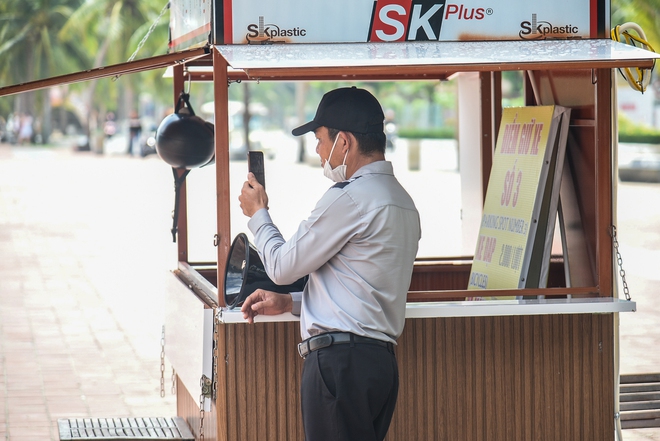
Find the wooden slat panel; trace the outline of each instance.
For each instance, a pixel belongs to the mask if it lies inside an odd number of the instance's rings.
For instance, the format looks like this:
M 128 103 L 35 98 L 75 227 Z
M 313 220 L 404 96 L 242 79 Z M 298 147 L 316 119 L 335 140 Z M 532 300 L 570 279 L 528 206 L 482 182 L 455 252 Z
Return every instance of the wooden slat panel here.
M 186 421 L 195 437 L 195 439 L 199 439 L 200 418 L 199 395 L 196 391 L 197 398 L 193 397 L 177 376 L 176 381 L 177 405 L 177 415 L 183 417 Z M 213 402 L 210 411 L 204 413 L 204 439 L 207 441 L 217 441 L 217 410 Z
M 495 378 L 497 369 L 503 367 L 500 365 L 496 365 L 495 360 L 496 356 L 495 349 L 495 339 L 498 333 L 495 325 L 498 318 L 494 317 L 493 320 L 484 321 L 485 328 L 484 331 L 485 342 L 484 351 L 484 382 L 486 395 L 483 405 L 483 412 L 485 419 L 485 430 L 489 434 L 498 432 L 496 415 L 498 414 L 497 403 L 500 399 L 497 395 L 495 385 Z M 493 365 L 493 369 L 486 368 Z
M 444 322 L 435 321 L 436 327 L 436 339 L 443 344 L 439 349 L 435 360 L 439 369 L 436 369 L 437 383 L 438 390 L 444 390 L 448 384 L 461 384 L 457 381 L 463 375 L 459 370 L 466 357 L 465 345 L 456 345 L 452 343 L 458 336 L 454 327 L 455 323 L 446 321 Z M 439 439 L 448 439 L 448 425 L 444 422 L 440 416 L 446 414 L 450 411 L 458 408 L 458 396 L 468 396 L 468 391 L 463 390 L 459 393 L 450 395 L 440 394 L 436 394 L 436 405 L 439 410 L 435 423 L 439 430 Z M 454 419 L 456 426 L 462 431 L 466 430 L 468 415 L 458 413 L 454 415 Z M 441 380 L 446 377 L 446 384 Z M 447 375 L 443 376 L 444 371 Z
M 277 419 L 277 412 L 273 412 L 262 404 L 258 408 L 258 413 L 262 416 L 261 423 L 265 420 L 265 424 L 260 424 L 264 427 L 261 435 L 263 439 L 267 439 L 269 434 L 278 434 Z M 263 377 L 263 381 L 261 385 L 266 394 L 266 398 L 265 402 L 272 403 L 276 402 L 277 398 L 277 371 L 274 369 L 268 369 Z M 263 339 L 265 346 L 265 360 L 275 360 L 276 331 L 276 327 L 271 323 L 264 327 Z
M 230 394 L 227 390 L 227 383 L 226 381 L 228 369 L 227 363 L 222 362 L 224 361 L 223 355 L 227 353 L 228 342 L 229 340 L 227 327 L 216 324 L 215 326 L 216 350 L 215 356 L 217 361 L 214 374 L 216 382 L 216 400 L 215 404 L 216 408 L 216 425 L 217 441 L 229 441 L 228 434 L 226 428 L 225 419 L 231 396 L 235 396 L 235 394 Z
M 566 404 L 571 404 L 569 400 L 573 390 L 569 375 L 562 375 L 563 380 L 562 385 L 563 402 L 566 403 L 562 406 L 563 412 L 560 420 L 564 422 L 560 430 L 562 440 L 569 439 L 571 433 L 570 426 L 575 417 L 573 408 Z M 571 344 L 570 338 L 571 334 L 570 329 L 570 318 L 567 314 L 560 318 L 561 323 L 560 327 L 562 335 L 561 343 L 567 347 Z M 563 373 L 570 372 L 571 365 L 570 362 L 571 358 L 562 352 L 560 367 L 559 368 Z
M 531 419 L 533 423 L 532 428 L 532 437 L 528 439 L 537 439 L 533 434 L 539 433 L 543 432 L 542 422 L 545 418 L 544 411 L 544 401 L 535 398 L 546 395 L 542 389 L 543 382 L 544 368 L 542 357 L 544 344 L 540 339 L 540 330 L 539 328 L 541 324 L 539 320 L 535 320 L 529 315 L 527 329 L 531 331 L 532 335 L 532 357 L 530 366 L 533 368 L 527 372 L 532 375 L 530 383 L 532 394 Z M 548 406 L 548 410 L 552 409 Z
M 524 409 L 523 396 L 523 390 L 520 380 L 522 377 L 522 354 L 520 350 L 523 333 L 521 329 L 521 321 L 517 321 L 505 320 L 505 332 L 508 336 L 508 340 L 507 352 L 511 354 L 508 358 L 512 364 L 510 371 L 507 373 L 509 396 L 507 402 L 512 402 L 509 408 L 513 421 L 511 428 L 512 434 L 506 436 L 510 439 L 523 439 L 523 433 L 524 429 L 523 422 L 523 413 Z
M 224 407 L 224 413 L 218 416 L 219 424 L 219 431 L 223 434 L 222 438 L 226 440 L 234 440 L 236 436 L 235 430 L 236 430 L 235 424 L 228 428 L 226 421 L 227 416 L 231 410 L 237 409 L 238 392 L 233 389 L 229 390 L 229 383 L 226 378 L 236 378 L 236 363 L 229 363 L 228 354 L 232 354 L 236 352 L 236 340 L 234 336 L 234 327 L 221 325 L 217 326 L 222 330 L 221 335 L 225 337 L 218 342 L 219 347 L 218 360 L 226 360 L 225 364 L 219 361 L 218 365 L 222 365 L 225 376 L 218 378 L 219 385 L 223 385 L 225 406 Z M 223 395 L 219 395 L 217 399 L 219 401 L 223 400 Z
M 420 407 L 425 408 L 437 408 L 442 405 L 438 398 L 434 393 L 440 386 L 439 382 L 443 378 L 438 375 L 438 371 L 442 369 L 441 365 L 441 361 L 438 357 L 438 350 L 445 347 L 441 339 L 442 335 L 436 323 L 429 323 L 424 324 L 424 334 L 420 343 L 420 347 L 424 352 L 428 352 L 433 362 L 423 368 L 423 379 L 429 384 L 429 388 L 424 392 L 424 398 L 422 403 L 420 403 Z M 423 437 L 434 436 L 442 431 L 441 421 L 434 415 L 426 414 L 423 420 L 426 426 L 419 436 Z
M 296 350 L 299 340 L 299 323 L 294 322 L 286 323 L 258 323 L 253 325 L 237 324 L 224 324 L 226 338 L 225 347 L 227 352 L 219 357 L 226 362 L 227 413 L 222 416 L 228 439 L 238 441 L 260 441 L 265 439 L 276 441 L 303 440 L 303 436 L 300 412 L 299 389 L 302 361 Z
M 470 439 L 476 439 L 476 427 L 473 418 L 475 405 L 476 385 L 476 378 L 474 374 L 474 370 L 465 370 L 463 366 L 476 364 L 476 355 L 475 350 L 476 344 L 475 327 L 473 323 L 476 320 L 472 318 L 466 318 L 459 320 L 451 320 L 453 333 L 448 339 L 448 347 L 451 341 L 464 340 L 464 346 L 465 358 L 464 363 L 457 366 L 457 370 L 458 374 L 456 378 L 465 378 L 465 386 L 459 387 L 460 381 L 455 382 L 457 389 L 465 389 L 465 396 L 456 396 L 457 405 L 454 409 L 455 414 L 459 414 L 463 413 L 465 417 L 464 426 L 468 434 Z M 458 410 L 462 406 L 471 411 L 468 413 L 464 413 Z M 447 363 L 453 363 L 449 359 Z
M 415 264 L 409 290 L 414 291 L 447 290 L 466 290 L 468 285 L 472 261 L 471 260 L 453 260 L 433 262 L 419 261 Z M 564 263 L 562 258 L 558 257 L 553 257 L 550 262 L 550 266 L 548 284 L 548 288 L 565 287 Z M 463 297 L 465 293 L 458 293 Z
M 416 266 L 413 271 L 410 288 L 411 291 L 439 290 L 465 290 L 468 285 L 471 266 L 471 262 L 464 264 L 439 263 L 431 268 L 427 265 L 422 267 Z M 463 296 L 459 293 L 462 299 Z
M 613 431 L 613 315 L 588 315 L 575 315 L 409 319 L 396 349 L 400 372 L 399 400 L 387 440 L 434 439 L 466 439 L 480 441 L 595 439 L 607 439 Z M 226 351 L 219 359 L 226 360 L 227 385 L 227 413 L 220 416 L 230 440 L 260 440 L 291 441 L 304 439 L 300 415 L 299 386 L 302 362 L 296 351 L 299 335 L 298 323 L 263 323 L 249 326 L 242 324 L 222 325 Z
M 614 429 L 613 420 L 612 315 L 576 315 L 567 316 L 483 317 L 409 320 L 397 348 L 401 381 L 399 400 L 388 440 L 425 439 L 518 440 L 608 439 Z M 435 351 L 429 350 L 428 338 L 436 338 Z M 433 371 L 436 378 L 428 377 Z M 428 427 L 420 427 L 425 421 Z M 424 368 L 434 365 L 435 369 Z

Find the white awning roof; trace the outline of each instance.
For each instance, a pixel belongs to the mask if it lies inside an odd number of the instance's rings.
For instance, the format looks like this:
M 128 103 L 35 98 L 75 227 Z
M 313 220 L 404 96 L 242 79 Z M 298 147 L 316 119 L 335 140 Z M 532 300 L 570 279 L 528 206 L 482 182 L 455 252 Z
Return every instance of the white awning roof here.
M 365 43 L 289 44 L 253 45 L 220 45 L 212 47 L 229 63 L 228 75 L 233 78 L 249 80 L 375 79 L 424 79 L 443 78 L 457 72 L 481 71 L 586 69 L 632 67 L 650 68 L 659 54 L 608 39 L 589 40 L 493 41 Z M 198 78 L 211 79 L 213 67 L 208 47 L 189 50 L 148 58 L 0 88 L 0 96 L 8 95 L 93 79 L 126 74 L 181 64 L 188 66 L 194 63 Z M 200 69 L 208 75 L 199 74 Z
M 382 75 L 393 78 L 441 76 L 457 72 L 481 71 L 575 69 L 634 67 L 650 68 L 660 55 L 655 53 L 608 39 L 590 40 L 493 41 L 364 43 L 245 45 L 219 45 L 214 47 L 227 61 L 231 68 L 244 71 L 250 79 L 293 79 L 304 77 L 378 76 Z

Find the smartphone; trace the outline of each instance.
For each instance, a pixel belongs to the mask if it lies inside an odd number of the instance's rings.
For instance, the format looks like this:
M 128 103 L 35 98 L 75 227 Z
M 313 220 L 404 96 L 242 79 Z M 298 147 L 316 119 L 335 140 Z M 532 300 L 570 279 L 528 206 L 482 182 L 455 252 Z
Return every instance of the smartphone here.
M 258 182 L 265 188 L 264 158 L 263 151 L 248 151 L 248 170 L 254 174 Z

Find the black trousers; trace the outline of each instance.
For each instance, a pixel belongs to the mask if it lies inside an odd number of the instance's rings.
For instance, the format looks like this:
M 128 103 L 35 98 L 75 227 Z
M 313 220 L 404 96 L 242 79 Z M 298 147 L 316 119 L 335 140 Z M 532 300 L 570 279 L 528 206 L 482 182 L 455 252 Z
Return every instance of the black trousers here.
M 301 385 L 301 402 L 303 423 L 306 441 L 382 441 L 385 437 L 390 424 L 396 403 L 399 384 L 398 369 L 395 356 L 388 348 L 368 343 L 357 343 L 353 344 L 337 344 L 309 353 L 304 362 Z

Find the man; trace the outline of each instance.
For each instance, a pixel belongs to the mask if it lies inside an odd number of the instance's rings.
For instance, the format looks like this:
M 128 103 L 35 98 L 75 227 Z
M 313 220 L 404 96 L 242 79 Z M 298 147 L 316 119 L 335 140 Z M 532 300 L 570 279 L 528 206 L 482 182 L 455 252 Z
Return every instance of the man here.
M 309 279 L 302 293 L 280 294 L 258 289 L 246 299 L 242 307 L 243 316 L 251 323 L 256 315 L 289 312 L 300 315 L 302 341 L 298 350 L 305 360 L 301 382 L 301 404 L 306 441 L 333 440 L 383 440 L 389 427 L 398 394 L 398 371 L 393 348 L 404 327 L 406 298 L 420 236 L 419 215 L 411 198 L 394 177 L 391 163 L 385 160 L 384 114 L 374 95 L 365 90 L 353 87 L 332 90 L 323 96 L 313 120 L 293 130 L 295 137 L 314 130 L 325 176 L 336 182 L 322 197 L 308 219 L 302 222 L 294 236 L 286 242 L 268 216 L 268 196 L 250 172 L 239 199 L 243 213 L 251 218 L 248 223 L 267 274 L 276 284 L 289 284 L 308 274 Z

